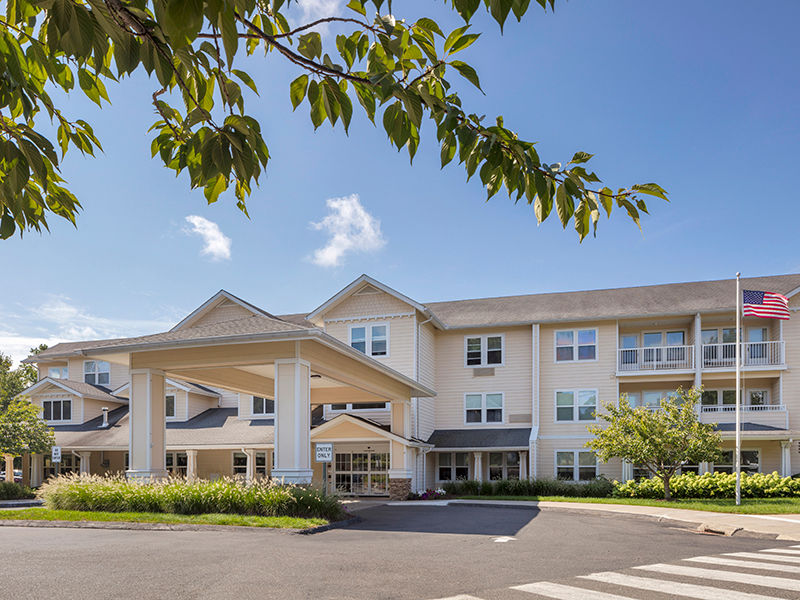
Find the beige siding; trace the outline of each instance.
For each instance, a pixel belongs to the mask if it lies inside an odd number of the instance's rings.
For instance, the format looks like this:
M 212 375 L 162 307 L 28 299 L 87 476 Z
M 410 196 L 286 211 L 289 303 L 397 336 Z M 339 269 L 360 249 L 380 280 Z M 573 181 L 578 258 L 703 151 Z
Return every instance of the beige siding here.
M 538 470 L 537 477 L 541 479 L 550 479 L 555 478 L 555 452 L 560 451 L 581 450 L 586 451 L 585 444 L 589 437 L 574 437 L 576 438 L 550 439 L 540 439 L 538 442 Z M 618 460 L 613 460 L 608 463 L 599 463 L 597 473 L 613 480 L 620 480 L 622 475 L 622 463 Z
M 86 398 L 83 402 L 82 414 L 83 422 L 85 422 L 102 415 L 102 408 L 107 407 L 111 411 L 123 405 L 120 404 Z
M 64 367 L 69 365 L 65 360 L 60 362 L 56 362 L 40 363 L 37 365 L 38 373 L 38 381 L 48 376 L 48 371 L 50 367 Z
M 203 479 L 216 479 L 222 477 L 231 477 L 233 474 L 233 450 L 202 450 L 198 452 L 197 461 L 198 476 Z
M 800 430 L 800 312 L 796 311 L 790 313 L 792 318 L 782 322 L 783 336 L 785 343 L 785 358 L 788 369 L 783 373 L 783 400 L 788 409 L 790 429 L 794 431 Z M 790 298 L 789 304 L 791 308 L 800 308 L 800 293 Z M 795 452 L 792 457 L 793 461 L 794 472 L 800 471 L 800 466 L 797 462 L 800 458 Z
M 324 320 L 339 319 L 349 319 L 363 317 L 381 316 L 395 314 L 412 313 L 415 309 L 408 304 L 390 295 L 368 285 L 341 302 L 324 314 Z
M 245 308 L 236 303 L 226 299 L 222 302 L 194 321 L 188 324 L 189 327 L 195 327 L 203 325 L 208 325 L 233 320 L 249 317 L 255 314 L 250 310 Z
M 529 327 L 503 329 L 438 332 L 436 343 L 436 372 L 435 427 L 441 429 L 500 427 L 510 424 L 516 427 L 530 426 L 532 410 L 531 400 L 532 362 L 531 331 Z M 473 368 L 465 367 L 464 346 L 465 335 L 504 334 L 504 364 L 494 368 L 494 376 L 476 376 Z M 491 424 L 465 424 L 464 395 L 468 393 L 499 393 L 504 393 L 504 422 Z
M 239 393 L 226 389 L 209 387 L 221 395 L 218 401 L 218 405 L 223 408 L 238 408 L 239 402 Z
M 415 321 L 414 317 L 394 317 L 392 318 L 375 318 L 377 319 L 327 322 L 325 329 L 327 333 L 346 343 L 350 343 L 350 328 L 354 326 L 360 326 L 380 324 L 388 325 L 389 345 L 389 355 L 385 357 L 377 356 L 372 358 L 410 377 L 414 377 L 414 326 Z
M 189 392 L 188 395 L 188 407 L 187 420 L 196 416 L 209 409 L 217 407 L 218 403 L 217 399 L 209 396 Z
M 429 387 L 435 389 L 436 383 L 436 330 L 429 322 L 419 326 L 418 341 L 419 362 L 418 369 L 418 377 L 420 382 Z M 415 418 L 415 436 L 426 441 L 436 427 L 435 412 L 436 400 L 432 398 L 418 398 L 417 403 L 418 414 Z M 421 464 L 417 467 L 421 472 Z
M 353 409 L 346 410 L 346 413 L 372 420 L 383 425 L 391 425 L 391 416 L 389 408 L 383 409 L 375 409 L 357 410 L 358 404 L 356 404 Z M 327 420 L 333 419 L 344 411 L 335 411 L 331 410 L 330 405 L 324 405 L 324 419 Z
M 239 401 L 238 410 L 238 416 L 245 419 L 260 418 L 273 418 L 273 415 L 265 416 L 267 415 L 253 415 L 252 411 L 253 401 L 252 403 L 253 395 L 238 394 Z
M 127 364 L 110 363 L 110 382 L 108 388 L 113 390 L 129 382 L 129 369 Z M 84 357 L 69 358 L 69 380 L 84 382 L 84 361 L 91 360 Z

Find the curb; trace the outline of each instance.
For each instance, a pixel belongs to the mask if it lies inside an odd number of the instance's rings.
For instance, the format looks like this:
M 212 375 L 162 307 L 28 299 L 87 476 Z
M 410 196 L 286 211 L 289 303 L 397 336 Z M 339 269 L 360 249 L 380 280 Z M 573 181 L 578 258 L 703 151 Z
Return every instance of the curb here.
M 305 530 L 282 528 L 204 524 L 172 523 L 129 522 L 119 521 L 63 521 L 0 519 L 0 527 L 60 528 L 81 529 L 125 530 L 146 531 L 258 531 L 285 534 L 293 534 L 304 533 Z
M 43 501 L 35 499 L 31 499 L 29 500 L 22 500 L 0 501 L 0 509 L 8 509 L 23 508 L 38 507 L 43 506 Z
M 311 535 L 335 529 L 348 527 L 352 525 L 364 521 L 362 517 L 356 515 L 349 519 L 334 522 L 329 524 L 301 530 L 294 530 L 291 532 L 301 535 Z

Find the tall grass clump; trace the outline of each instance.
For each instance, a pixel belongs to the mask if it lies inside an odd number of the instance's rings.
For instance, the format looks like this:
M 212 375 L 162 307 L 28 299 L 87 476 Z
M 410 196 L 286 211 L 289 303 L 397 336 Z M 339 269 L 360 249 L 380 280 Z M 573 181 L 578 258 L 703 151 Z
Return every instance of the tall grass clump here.
M 469 480 L 458 480 L 445 483 L 441 485 L 448 495 L 457 496 L 554 496 L 579 497 L 609 497 L 614 489 L 614 483 L 602 477 L 588 482 L 574 482 L 551 479 L 509 480 L 486 481 L 480 482 Z
M 99 511 L 108 512 L 149 512 L 183 514 L 189 515 L 214 513 L 281 517 L 318 518 L 334 521 L 344 518 L 345 512 L 336 496 L 324 496 L 320 490 L 298 486 L 276 484 L 266 480 L 258 480 L 247 484 L 226 478 L 213 481 L 174 479 L 149 484 L 126 480 L 123 476 L 106 476 L 69 474 L 50 479 L 39 489 L 38 494 L 48 508 L 59 510 Z
M 12 482 L 0 481 L 0 500 L 7 500 L 30 499 L 35 497 L 34 491 L 29 487 L 16 483 Z

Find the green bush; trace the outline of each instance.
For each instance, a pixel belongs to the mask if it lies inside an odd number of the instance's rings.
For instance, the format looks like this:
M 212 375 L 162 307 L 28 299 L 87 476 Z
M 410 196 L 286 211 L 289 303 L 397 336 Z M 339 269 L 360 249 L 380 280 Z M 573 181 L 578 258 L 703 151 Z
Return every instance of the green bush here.
M 72 474 L 50 479 L 38 490 L 38 495 L 50 509 L 119 512 L 157 512 L 183 514 L 198 514 L 213 513 L 310 518 L 321 518 L 333 521 L 342 519 L 347 515 L 336 496 L 325 496 L 318 490 L 305 487 L 275 484 L 268 481 L 257 481 L 248 485 L 229 479 L 190 482 L 180 479 L 148 484 L 129 481 L 121 476 L 93 476 Z
M 549 479 L 515 480 L 503 480 L 478 482 L 469 480 L 459 480 L 445 483 L 442 487 L 451 496 L 555 496 L 578 497 L 609 497 L 614 488 L 614 484 L 607 479 L 601 477 L 588 482 L 574 482 Z
M 7 500 L 30 499 L 35 497 L 34 491 L 29 487 L 16 483 L 2 481 L 0 484 L 0 500 Z
M 735 498 L 735 474 L 721 473 L 706 473 L 702 475 L 688 474 L 671 477 L 670 484 L 673 498 L 713 499 L 718 498 Z M 781 477 L 777 472 L 769 473 L 741 474 L 741 495 L 745 498 L 763 498 L 800 497 L 800 480 L 789 477 Z M 613 497 L 660 499 L 664 497 L 664 488 L 661 480 L 653 478 L 615 484 Z

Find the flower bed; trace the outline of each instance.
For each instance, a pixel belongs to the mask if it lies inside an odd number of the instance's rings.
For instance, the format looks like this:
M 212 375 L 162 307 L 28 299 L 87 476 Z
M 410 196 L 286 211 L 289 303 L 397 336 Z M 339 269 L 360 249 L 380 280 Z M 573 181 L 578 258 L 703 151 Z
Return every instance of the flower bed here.
M 736 474 L 720 473 L 706 473 L 702 475 L 688 473 L 670 478 L 670 486 L 673 498 L 713 499 L 718 498 L 735 498 Z M 784 477 L 774 472 L 770 474 L 763 473 L 741 474 L 741 495 L 745 498 L 777 498 L 800 497 L 800 479 Z M 613 493 L 614 498 L 644 498 L 659 499 L 664 497 L 663 481 L 655 479 L 643 479 L 616 484 Z

